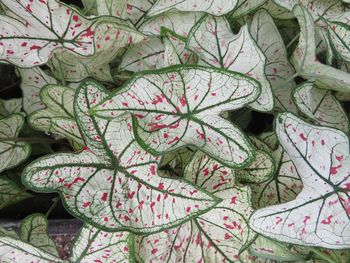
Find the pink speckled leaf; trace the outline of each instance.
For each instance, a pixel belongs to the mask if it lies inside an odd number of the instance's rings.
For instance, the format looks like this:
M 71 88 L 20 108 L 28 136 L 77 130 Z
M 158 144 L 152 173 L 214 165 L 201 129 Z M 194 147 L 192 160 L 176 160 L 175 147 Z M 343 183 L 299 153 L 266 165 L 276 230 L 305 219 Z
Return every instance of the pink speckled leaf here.
M 279 140 L 295 164 L 303 183 L 303 188 L 293 201 L 282 204 L 267 207 L 256 211 L 250 219 L 250 224 L 253 229 L 266 236 L 284 242 L 309 246 L 316 246 L 333 249 L 342 249 L 350 247 L 350 199 L 349 195 L 350 189 L 350 178 L 349 139 L 345 133 L 335 129 L 311 125 L 301 120 L 289 112 L 278 116 L 276 131 Z
M 254 151 L 249 142 L 241 131 L 228 121 L 219 116 L 220 112 L 237 109 L 243 107 L 256 99 L 260 93 L 259 84 L 254 80 L 241 74 L 219 69 L 196 66 L 187 66 L 183 65 L 140 74 L 127 83 L 124 87 L 111 96 L 98 106 L 94 108 L 92 113 L 105 118 L 114 118 L 125 115 L 126 110 L 133 114 L 133 125 L 136 138 L 141 146 L 153 154 L 160 155 L 187 145 L 192 145 L 199 148 L 215 159 L 231 167 L 244 167 L 254 159 Z
M 291 93 L 295 85 L 294 81 L 292 80 L 287 83 L 284 82 L 296 73 L 289 61 L 287 51 L 282 38 L 272 18 L 266 10 L 259 10 L 254 16 L 251 23 L 250 30 L 252 36 L 266 57 L 266 66 L 265 71 L 274 93 L 276 104 L 276 110 L 281 111 L 289 111 L 294 113 L 298 112 L 291 98 Z
M 148 14 L 149 16 L 153 16 L 167 11 L 172 9 L 176 9 L 180 11 L 201 12 L 205 12 L 211 14 L 221 16 L 219 15 L 224 15 L 228 13 L 233 10 L 236 6 L 238 1 L 236 0 L 204 0 L 206 1 L 200 0 L 157 0 L 153 6 L 150 10 Z
M 75 120 L 73 110 L 73 105 L 75 90 L 68 87 L 57 85 L 48 85 L 41 89 L 40 94 L 41 101 L 46 107 L 46 108 L 38 110 L 29 115 L 29 122 L 34 129 L 41 131 L 48 132 L 65 137 L 69 140 L 76 149 L 80 149 L 84 144 L 78 127 Z
M 200 59 L 199 64 L 226 69 L 233 71 L 242 73 L 259 81 L 262 87 L 262 91 L 258 99 L 249 106 L 260 111 L 271 111 L 274 106 L 274 100 L 270 84 L 265 73 L 265 66 L 266 60 L 265 56 L 253 39 L 248 30 L 248 26 L 244 25 L 238 34 L 234 35 L 227 20 L 223 17 L 217 17 L 206 15 L 192 28 L 188 38 L 187 47 L 198 55 Z
M 80 154 L 64 153 L 43 157 L 26 168 L 23 174 L 26 185 L 32 189 L 41 192 L 60 192 L 62 198 L 66 208 L 74 215 L 102 229 L 113 231 L 120 230 L 130 230 L 141 233 L 151 233 L 167 227 L 176 225 L 194 216 L 205 212 L 218 202 L 218 198 L 212 196 L 207 192 L 185 180 L 164 178 L 157 175 L 157 170 L 159 159 L 146 152 L 137 144 L 131 131 L 131 115 L 126 115 L 121 119 L 110 121 L 89 116 L 89 110 L 107 97 L 106 91 L 96 83 L 91 81 L 87 81 L 82 84 L 77 92 L 74 108 L 77 121 L 87 147 Z
M 26 142 L 16 141 L 17 136 L 18 138 L 19 133 L 23 126 L 25 121 L 23 116 L 16 113 L 4 118 L 0 118 L 0 172 L 14 167 L 22 162 L 30 156 L 31 146 Z
M 247 220 L 252 212 L 250 205 L 250 191 L 248 187 L 238 187 L 234 181 L 234 172 L 201 152 L 197 152 L 185 170 L 185 178 L 195 183 L 204 189 L 212 193 L 223 200 L 208 212 L 197 217 L 177 227 L 145 237 L 140 237 L 136 239 L 136 255 L 140 262 L 238 262 L 242 253 L 257 235 L 248 227 Z
M 49 253 L 33 244 L 27 243 L 28 240 L 23 241 L 13 237 L 0 236 L 0 256 L 2 262 L 21 263 L 25 262 L 46 263 L 89 263 L 94 262 L 98 263 L 105 262 L 121 262 L 126 263 L 130 262 L 132 257 L 131 253 L 132 249 L 131 245 L 133 240 L 132 234 L 125 232 L 105 232 L 91 226 L 92 225 L 85 224 L 81 229 L 73 245 L 71 257 L 66 260 L 62 260 L 54 254 Z M 33 225 L 33 230 L 36 230 Z
M 297 106 L 300 111 L 312 120 L 316 124 L 323 126 L 327 126 L 333 128 L 337 128 L 347 133 L 349 130 L 349 121 L 346 113 L 339 102 L 332 93 L 332 90 L 322 89 L 318 88 L 312 81 L 307 81 L 309 82 L 305 82 L 296 88 L 293 92 L 293 97 Z
M 339 14 L 344 12 L 345 11 L 345 7 L 343 3 L 340 2 L 342 1 L 336 0 L 312 0 L 314 1 L 306 0 L 273 0 L 276 4 L 290 11 L 292 11 L 295 6 L 295 5 L 299 4 L 306 8 L 311 14 L 314 20 L 317 21 L 322 17 L 327 18 L 332 17 Z
M 23 69 L 19 68 L 17 69 L 21 78 L 21 88 L 23 96 L 23 106 L 25 113 L 29 114 L 37 110 L 45 107 L 40 98 L 40 91 L 45 85 L 52 84 L 57 84 L 57 80 L 53 78 L 46 74 L 43 70 L 38 67 L 27 69 Z
M 97 20 L 95 19 L 87 19 L 75 10 L 66 5 L 55 0 L 2 0 L 1 4 L 5 7 L 6 15 L 0 15 L 1 24 L 0 29 L 0 41 L 1 45 L 0 52 L 0 60 L 6 61 L 18 66 L 26 68 L 41 65 L 47 62 L 55 48 L 65 48 L 70 50 L 75 53 L 86 56 L 92 55 L 95 51 L 94 42 L 94 35 L 91 28 Z

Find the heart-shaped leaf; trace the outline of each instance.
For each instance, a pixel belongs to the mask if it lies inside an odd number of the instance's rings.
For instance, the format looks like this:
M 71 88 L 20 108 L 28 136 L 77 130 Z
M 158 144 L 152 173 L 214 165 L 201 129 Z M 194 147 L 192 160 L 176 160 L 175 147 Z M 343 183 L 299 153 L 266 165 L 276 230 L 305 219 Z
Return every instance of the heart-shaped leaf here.
M 94 109 L 94 114 L 106 118 L 114 118 L 124 115 L 126 111 L 131 111 L 134 117 L 133 122 L 136 139 L 148 151 L 156 155 L 160 155 L 187 145 L 192 145 L 200 149 L 220 162 L 231 167 L 245 167 L 254 157 L 254 151 L 249 142 L 238 128 L 219 116 L 220 112 L 241 108 L 255 100 L 260 94 L 259 84 L 254 80 L 241 74 L 218 69 L 195 66 L 177 66 L 156 71 L 139 74 L 113 95 L 108 98 L 100 105 Z
M 266 64 L 265 71 L 268 79 L 274 92 L 277 110 L 286 111 L 297 112 L 296 108 L 291 98 L 291 93 L 295 85 L 293 79 L 286 83 L 295 73 L 293 66 L 289 63 L 287 52 L 282 38 L 272 18 L 266 10 L 259 10 L 254 16 L 251 22 L 250 31 L 252 36 L 266 57 Z
M 40 91 L 45 85 L 52 84 L 57 84 L 56 80 L 48 75 L 42 70 L 38 67 L 33 67 L 35 68 L 25 69 L 19 68 L 17 69 L 21 78 L 21 88 L 23 96 L 23 106 L 25 113 L 29 114 L 37 110 L 45 107 L 40 98 Z
M 136 241 L 136 256 L 142 262 L 212 262 L 215 258 L 215 262 L 238 262 L 241 254 L 255 237 L 255 233 L 253 233 L 247 224 L 247 220 L 252 212 L 250 205 L 250 192 L 248 187 L 239 187 L 235 185 L 233 171 L 217 162 L 201 152 L 197 152 L 185 170 L 185 178 L 224 200 L 218 204 L 208 212 L 197 217 L 177 227 L 145 237 L 139 237 Z
M 248 30 L 248 25 L 242 27 L 238 35 L 234 35 L 227 20 L 223 17 L 217 17 L 206 15 L 193 27 L 189 35 L 188 40 L 187 47 L 198 55 L 200 59 L 199 63 L 203 65 L 213 66 L 233 71 L 240 72 L 259 81 L 262 87 L 262 91 L 259 98 L 250 106 L 260 111 L 271 111 L 274 106 L 273 96 L 269 82 L 266 77 L 265 68 L 266 59 L 264 55 L 253 39 Z
M 0 250 L 1 260 L 5 262 L 20 263 L 26 262 L 47 263 L 74 263 L 78 262 L 82 263 L 101 262 L 130 262 L 132 259 L 130 253 L 132 249 L 133 236 L 127 232 L 105 232 L 89 225 L 85 224 L 80 231 L 73 245 L 71 257 L 67 260 L 62 260 L 56 256 L 44 250 L 26 242 L 20 240 L 13 237 L 6 237 L 0 236 Z
M 331 89 L 341 91 L 349 92 L 350 80 L 350 74 L 344 72 L 333 67 L 322 64 L 316 58 L 315 29 L 313 18 L 307 9 L 300 5 L 296 5 L 293 10 L 293 12 L 298 20 L 301 29 L 299 43 L 291 58 L 294 66 L 298 74 L 306 79 L 315 80 L 317 85 L 322 88 Z
M 22 162 L 27 159 L 30 153 L 31 148 L 29 143 L 18 141 L 17 137 L 24 124 L 24 117 L 19 114 L 13 114 L 8 117 L 0 119 L 0 172 L 10 168 L 14 167 Z
M 48 85 L 41 89 L 40 96 L 41 100 L 47 107 L 32 113 L 29 117 L 29 121 L 33 128 L 40 131 L 49 132 L 66 137 L 67 139 L 71 141 L 74 148 L 79 149 L 84 145 L 80 132 L 75 120 L 73 110 L 73 106 L 75 91 L 74 89 L 68 87 L 57 85 Z
M 2 0 L 1 3 L 5 8 L 7 14 L 0 16 L 1 25 L 0 30 L 0 42 L 3 47 L 1 52 L 0 59 L 21 67 L 31 67 L 41 65 L 47 62 L 55 48 L 66 48 L 78 54 L 86 56 L 94 54 L 95 49 L 93 44 L 94 38 L 92 27 L 96 23 L 97 19 L 87 19 L 66 4 L 60 3 L 55 0 Z
M 350 179 L 349 138 L 341 131 L 330 128 L 311 125 L 299 119 L 292 114 L 286 113 L 278 116 L 276 132 L 280 142 L 293 161 L 302 179 L 303 185 L 302 191 L 297 195 L 296 199 L 286 203 L 268 207 L 256 211 L 250 219 L 250 224 L 255 230 L 264 235 L 284 242 L 309 246 L 316 246 L 334 249 L 342 249 L 350 247 L 349 223 L 350 205 L 349 191 Z
M 210 0 L 206 1 L 196 0 L 157 0 L 150 10 L 148 14 L 150 16 L 154 16 L 172 9 L 176 9 L 180 11 L 201 12 L 205 12 L 211 14 L 221 16 L 219 15 L 224 15 L 228 13 L 233 10 L 236 6 L 238 1 L 236 0 Z
M 34 246 L 43 250 L 48 253 L 58 257 L 58 253 L 54 242 L 48 234 L 48 223 L 47 219 L 44 215 L 40 214 L 31 214 L 21 221 L 19 233 L 19 238 L 24 242 L 26 242 Z
M 296 88 L 293 93 L 293 97 L 297 106 L 300 111 L 315 122 L 315 124 L 337 128 L 345 132 L 349 132 L 349 121 L 347 115 L 338 100 L 333 95 L 331 90 L 317 88 L 314 83 L 309 81 L 310 82 L 305 82 Z
M 26 199 L 33 196 L 31 194 L 27 193 L 23 187 L 19 187 L 17 183 L 16 183 L 12 180 L 2 175 L 0 178 L 0 209 L 4 208 L 5 207 L 16 203 Z
M 42 192 L 49 192 L 58 191 L 62 196 L 64 204 L 71 213 L 103 229 L 114 230 L 126 229 L 142 233 L 149 233 L 181 223 L 195 215 L 203 213 L 218 202 L 218 199 L 185 180 L 164 178 L 157 176 L 158 158 L 152 156 L 140 148 L 136 142 L 131 131 L 131 116 L 127 115 L 121 119 L 110 121 L 90 117 L 88 111 L 107 97 L 107 93 L 96 82 L 86 81 L 81 86 L 76 96 L 74 109 L 79 128 L 82 132 L 87 148 L 79 154 L 64 153 L 43 157 L 26 168 L 23 173 L 25 184 L 32 189 Z

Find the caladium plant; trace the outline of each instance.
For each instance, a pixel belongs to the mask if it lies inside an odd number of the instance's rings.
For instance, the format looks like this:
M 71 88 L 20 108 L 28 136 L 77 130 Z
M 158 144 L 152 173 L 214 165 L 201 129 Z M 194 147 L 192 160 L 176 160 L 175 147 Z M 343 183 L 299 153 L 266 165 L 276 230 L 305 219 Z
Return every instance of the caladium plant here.
M 23 217 L 17 232 L 0 226 L 0 261 L 13 263 L 32 262 L 148 262 L 152 263 L 173 262 L 327 262 L 348 263 L 350 252 L 350 177 L 349 114 L 350 80 L 349 1 L 236 0 L 84 0 L 78 6 L 74 1 L 44 0 L 0 0 L 0 62 L 0 72 L 6 68 L 13 72 L 13 83 L 0 90 L 0 209 L 18 205 L 24 200 L 45 192 L 58 196 L 45 215 L 34 207 L 32 213 Z M 72 216 L 84 222 L 72 245 L 70 256 L 62 257 L 48 231 L 51 212 L 59 200 Z

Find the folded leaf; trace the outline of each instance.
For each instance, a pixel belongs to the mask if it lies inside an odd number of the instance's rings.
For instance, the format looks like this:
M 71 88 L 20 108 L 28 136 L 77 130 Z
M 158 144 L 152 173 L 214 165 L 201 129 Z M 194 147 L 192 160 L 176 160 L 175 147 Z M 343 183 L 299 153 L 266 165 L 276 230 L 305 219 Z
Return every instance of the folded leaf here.
M 64 153 L 43 157 L 26 168 L 23 173 L 24 181 L 28 187 L 41 192 L 60 192 L 66 208 L 74 215 L 102 229 L 113 231 L 125 229 L 141 233 L 151 233 L 180 223 L 206 211 L 218 202 L 218 199 L 185 180 L 164 178 L 157 176 L 158 158 L 152 156 L 140 148 L 136 142 L 131 131 L 131 116 L 127 115 L 122 119 L 110 121 L 89 116 L 90 109 L 101 102 L 108 94 L 95 82 L 87 81 L 82 84 L 77 92 L 74 108 L 77 121 L 87 147 L 79 154 Z
M 94 109 L 92 113 L 105 118 L 114 118 L 124 115 L 125 111 L 129 111 L 134 115 L 133 122 L 135 136 L 139 144 L 148 151 L 156 155 L 160 155 L 187 145 L 194 145 L 215 159 L 231 167 L 245 167 L 254 157 L 254 152 L 248 141 L 240 130 L 229 122 L 218 116 L 221 112 L 240 108 L 255 100 L 260 93 L 259 84 L 254 80 L 241 74 L 218 69 L 195 66 L 177 66 L 156 71 L 139 74 L 118 91 Z
M 234 35 L 227 20 L 223 17 L 216 17 L 207 15 L 202 18 L 192 29 L 189 35 L 187 47 L 197 54 L 200 59 L 199 64 L 212 66 L 242 73 L 259 81 L 262 87 L 262 91 L 257 101 L 251 104 L 251 107 L 260 111 L 271 111 L 274 106 L 273 96 L 270 85 L 265 73 L 265 64 L 266 59 L 264 55 L 253 39 L 248 30 L 248 25 L 242 27 L 238 35 Z
M 0 172 L 14 167 L 22 162 L 29 157 L 31 148 L 29 143 L 23 142 L 17 140 L 17 137 L 24 124 L 24 117 L 19 114 L 13 114 L 8 117 L 0 119 Z
M 77 149 L 81 148 L 84 144 L 80 132 L 73 114 L 73 105 L 75 90 L 68 87 L 57 85 L 46 85 L 40 92 L 41 101 L 46 105 L 46 108 L 32 113 L 29 117 L 29 123 L 37 130 L 48 132 L 63 136 L 72 142 L 73 146 Z
M 317 124 L 321 126 L 326 126 L 339 129 L 345 132 L 349 132 L 349 121 L 346 113 L 337 99 L 333 95 L 331 90 L 321 89 L 317 87 L 314 83 L 309 81 L 310 82 L 305 82 L 296 88 L 293 93 L 293 97 L 297 106 L 300 111 L 312 120 Z
M 236 0 L 210 0 L 206 1 L 196 0 L 157 0 L 150 10 L 148 14 L 150 16 L 154 16 L 172 9 L 176 9 L 180 11 L 204 12 L 211 14 L 221 16 L 219 15 L 224 15 L 228 13 L 233 10 L 236 6 L 238 1 Z
M 137 259 L 141 262 L 214 262 L 240 262 L 239 259 L 242 253 L 256 236 L 251 230 L 247 224 L 247 220 L 252 212 L 249 199 L 250 192 L 248 187 L 238 187 L 234 181 L 234 172 L 202 153 L 197 152 L 185 170 L 185 178 L 196 184 L 202 188 L 212 193 L 223 200 L 208 212 L 192 219 L 192 220 L 174 228 L 145 237 L 140 237 L 136 239 L 136 251 Z
M 274 92 L 277 110 L 282 111 L 290 111 L 296 113 L 297 110 L 291 98 L 291 93 L 295 85 L 294 80 L 287 81 L 296 73 L 289 61 L 287 51 L 282 38 L 272 18 L 266 10 L 259 10 L 254 16 L 251 23 L 250 30 L 252 36 L 266 57 L 266 62 L 265 71 L 268 79 Z
M 258 232 L 268 237 L 289 243 L 310 246 L 315 246 L 333 249 L 344 249 L 350 247 L 350 216 L 349 180 L 350 168 L 349 139 L 345 133 L 335 129 L 311 125 L 299 119 L 292 114 L 286 113 L 278 116 L 276 131 L 279 140 L 293 161 L 301 177 L 303 184 L 303 189 L 293 201 L 264 208 L 256 211 L 250 219 L 250 225 Z

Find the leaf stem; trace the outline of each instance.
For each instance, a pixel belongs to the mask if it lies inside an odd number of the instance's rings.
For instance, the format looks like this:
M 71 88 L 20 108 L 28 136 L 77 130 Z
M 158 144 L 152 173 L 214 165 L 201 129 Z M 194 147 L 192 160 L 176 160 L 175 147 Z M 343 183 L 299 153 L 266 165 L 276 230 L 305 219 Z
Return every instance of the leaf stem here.
M 41 144 L 45 143 L 52 144 L 67 144 L 65 143 L 59 142 L 59 140 L 50 139 L 46 138 L 32 137 L 18 138 L 11 137 L 7 138 L 0 138 L 0 142 L 26 142 L 34 144 Z
M 48 218 L 48 217 L 53 210 L 57 205 L 60 199 L 60 197 L 56 197 L 52 199 L 53 203 L 47 212 L 46 211 L 45 217 Z
M 299 33 L 287 44 L 286 49 L 289 49 L 291 45 L 293 45 L 295 41 L 299 39 L 300 33 Z

